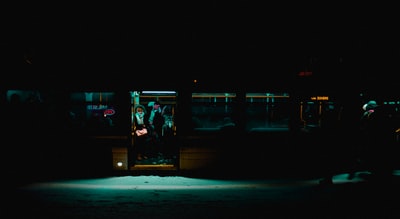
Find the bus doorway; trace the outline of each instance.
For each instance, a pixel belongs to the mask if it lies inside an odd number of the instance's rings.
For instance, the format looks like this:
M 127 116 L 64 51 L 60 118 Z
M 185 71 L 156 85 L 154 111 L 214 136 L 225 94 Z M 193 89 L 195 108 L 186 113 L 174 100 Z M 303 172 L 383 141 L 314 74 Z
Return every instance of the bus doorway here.
M 174 91 L 130 91 L 131 103 L 131 145 L 129 150 L 130 170 L 177 170 L 178 156 L 178 148 L 176 138 L 176 131 L 175 114 L 177 105 L 176 103 L 177 93 Z

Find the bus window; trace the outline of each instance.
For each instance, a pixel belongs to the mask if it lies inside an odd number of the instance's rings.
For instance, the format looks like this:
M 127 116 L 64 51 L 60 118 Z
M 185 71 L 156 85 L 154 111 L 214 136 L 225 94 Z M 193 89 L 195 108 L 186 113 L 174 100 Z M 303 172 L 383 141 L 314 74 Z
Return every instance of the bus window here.
M 219 131 L 221 127 L 229 125 L 234 125 L 233 110 L 233 102 L 236 97 L 236 93 L 192 93 L 192 127 L 194 132 L 199 133 L 212 132 Z
M 69 128 L 77 130 L 84 130 L 88 132 L 96 135 L 101 134 L 110 134 L 116 129 L 119 124 L 117 120 L 119 113 L 115 101 L 115 92 L 71 92 L 70 95 L 70 108 L 68 112 L 68 122 Z
M 284 130 L 288 129 L 289 125 L 289 93 L 274 93 L 266 92 L 264 93 L 246 93 L 246 130 L 250 132 L 257 131 L 263 131 Z

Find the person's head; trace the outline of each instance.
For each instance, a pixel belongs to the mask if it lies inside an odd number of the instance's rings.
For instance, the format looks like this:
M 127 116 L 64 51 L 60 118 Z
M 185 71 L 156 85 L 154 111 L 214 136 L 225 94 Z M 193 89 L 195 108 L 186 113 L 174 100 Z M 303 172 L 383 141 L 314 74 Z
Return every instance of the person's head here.
M 153 109 L 157 110 L 160 109 L 160 105 L 162 105 L 157 101 L 156 101 L 153 106 Z
M 139 104 L 135 106 L 134 109 L 135 113 L 140 114 L 144 114 L 142 115 L 146 114 L 146 110 L 144 106 Z
M 376 108 L 378 105 L 376 101 L 372 100 L 370 100 L 370 101 L 363 105 L 363 109 L 366 111 Z
M 156 101 L 152 101 L 148 103 L 148 107 L 150 107 L 155 110 L 156 110 L 160 109 L 160 104 L 161 106 L 160 102 Z

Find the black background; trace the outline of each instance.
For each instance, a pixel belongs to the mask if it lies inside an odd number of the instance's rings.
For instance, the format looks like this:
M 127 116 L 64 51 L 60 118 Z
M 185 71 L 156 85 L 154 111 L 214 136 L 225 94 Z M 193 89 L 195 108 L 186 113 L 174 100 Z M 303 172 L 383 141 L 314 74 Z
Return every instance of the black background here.
M 375 4 L 350 5 L 338 2 L 321 4 L 311 3 L 266 3 L 247 1 L 214 1 L 195 1 L 168 3 L 164 2 L 121 4 L 45 4 L 19 5 L 3 9 L 5 13 L 2 18 L 1 65 L 4 78 L 3 82 L 13 85 L 58 85 L 66 83 L 81 86 L 103 85 L 119 86 L 130 83 L 138 78 L 159 78 L 160 80 L 143 80 L 147 83 L 172 83 L 181 84 L 196 78 L 211 84 L 232 83 L 246 86 L 272 84 L 279 82 L 289 82 L 284 86 L 296 84 L 299 72 L 309 71 L 313 72 L 312 79 L 327 84 L 346 84 L 360 83 L 369 85 L 392 83 L 398 70 L 399 47 L 395 8 L 391 5 Z

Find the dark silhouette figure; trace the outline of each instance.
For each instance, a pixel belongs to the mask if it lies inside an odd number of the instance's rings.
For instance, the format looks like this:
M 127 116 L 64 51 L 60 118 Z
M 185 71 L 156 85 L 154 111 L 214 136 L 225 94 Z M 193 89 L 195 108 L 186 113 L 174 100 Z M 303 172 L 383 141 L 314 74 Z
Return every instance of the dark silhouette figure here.
M 162 135 L 163 131 L 164 119 L 160 102 L 156 101 L 157 102 L 149 102 L 148 106 L 151 107 L 148 111 L 148 121 L 149 127 L 148 125 L 150 136 L 150 146 L 149 144 L 150 153 L 149 155 L 154 158 L 161 156 L 162 146 Z
M 369 101 L 365 106 L 364 104 L 365 111 L 362 117 L 362 124 L 361 128 L 363 140 L 361 157 L 360 160 L 372 173 L 378 179 L 392 176 L 394 157 L 393 157 L 396 147 L 396 120 L 394 117 L 394 113 L 388 105 L 377 105 L 375 101 Z
M 359 139 L 356 151 L 355 159 L 347 169 L 349 173 L 349 179 L 353 178 L 356 171 L 366 170 L 371 172 L 374 179 L 378 179 L 383 182 L 392 176 L 394 165 L 394 157 L 392 157 L 395 151 L 396 145 L 396 121 L 393 113 L 389 107 L 378 105 L 373 99 L 363 106 L 363 113 L 360 122 Z M 326 176 L 319 182 L 322 185 L 332 184 L 333 171 L 328 171 Z

